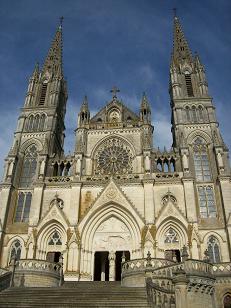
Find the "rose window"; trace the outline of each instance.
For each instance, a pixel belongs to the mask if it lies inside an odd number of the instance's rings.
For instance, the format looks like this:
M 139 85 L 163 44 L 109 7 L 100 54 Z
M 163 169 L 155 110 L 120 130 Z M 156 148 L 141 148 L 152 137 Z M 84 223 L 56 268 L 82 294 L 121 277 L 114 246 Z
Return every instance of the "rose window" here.
M 116 138 L 115 138 L 107 140 L 107 141 L 101 146 L 96 155 L 96 172 L 102 174 L 121 174 L 130 173 L 132 170 L 132 155 L 131 151 L 127 145 L 125 144 L 120 140 Z

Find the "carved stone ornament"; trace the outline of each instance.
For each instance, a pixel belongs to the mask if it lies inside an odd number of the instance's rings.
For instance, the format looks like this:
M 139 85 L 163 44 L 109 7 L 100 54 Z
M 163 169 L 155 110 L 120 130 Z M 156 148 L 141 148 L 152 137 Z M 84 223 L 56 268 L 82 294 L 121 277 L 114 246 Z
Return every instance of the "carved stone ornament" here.
M 96 157 L 96 173 L 103 174 L 113 175 L 114 174 L 122 174 L 131 173 L 132 169 L 132 153 L 130 149 L 123 141 L 118 138 L 112 138 L 105 141 L 100 147 L 97 152 Z
M 107 188 L 106 195 L 109 199 L 114 199 L 116 197 L 117 193 L 117 191 L 115 189 L 111 188 L 109 188 L 108 190 Z

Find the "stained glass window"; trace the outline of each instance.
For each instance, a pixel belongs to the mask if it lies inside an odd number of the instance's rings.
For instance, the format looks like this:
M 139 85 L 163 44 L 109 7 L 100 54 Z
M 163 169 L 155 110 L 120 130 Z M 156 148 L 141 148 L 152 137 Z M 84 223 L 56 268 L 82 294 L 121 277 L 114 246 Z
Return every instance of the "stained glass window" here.
M 120 174 L 131 173 L 132 169 L 132 155 L 131 151 L 128 146 L 127 146 L 120 140 L 116 138 L 112 138 L 110 139 L 109 139 L 101 145 L 96 155 L 96 173 L 103 174 Z
M 60 235 L 57 231 L 54 231 L 54 232 L 51 236 L 49 240 L 48 245 L 62 245 L 62 243 Z
M 163 242 L 168 243 L 178 243 L 179 241 L 178 236 L 174 229 L 171 226 L 166 233 L 165 236 L 165 241 Z
M 213 187 L 211 186 L 199 186 L 198 189 L 199 200 L 200 212 L 200 216 L 203 218 L 209 218 L 216 217 L 216 210 L 214 194 Z
M 208 248 L 209 258 L 211 263 L 219 263 L 221 261 L 220 258 L 220 254 L 218 241 L 215 236 L 210 236 L 208 240 L 208 244 L 207 242 Z
M 18 196 L 17 206 L 16 209 L 15 218 L 15 222 L 28 222 L 29 220 L 30 207 L 31 205 L 32 193 L 30 192 L 20 192 Z
M 37 162 L 37 150 L 35 146 L 33 144 L 26 152 L 24 157 L 21 175 L 20 182 L 20 187 L 29 187 L 32 185 L 34 177 L 36 172 Z
M 207 147 L 202 138 L 197 138 L 194 143 L 194 163 L 196 179 L 198 181 L 210 181 L 211 179 L 211 175 L 208 157 L 207 151 Z

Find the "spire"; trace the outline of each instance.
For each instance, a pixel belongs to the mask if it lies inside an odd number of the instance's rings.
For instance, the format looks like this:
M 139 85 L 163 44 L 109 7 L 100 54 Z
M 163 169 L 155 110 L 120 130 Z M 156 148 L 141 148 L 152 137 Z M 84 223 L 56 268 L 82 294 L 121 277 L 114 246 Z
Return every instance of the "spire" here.
M 88 111 L 88 100 L 86 95 L 85 94 L 81 107 L 81 112 L 85 112 Z
M 145 110 L 150 111 L 150 106 L 146 95 L 144 91 L 143 94 L 141 102 L 141 110 L 147 109 Z
M 63 17 L 60 18 L 60 23 L 58 27 L 55 35 L 54 40 L 53 40 L 44 64 L 42 72 L 45 73 L 47 72 L 52 73 L 55 75 L 63 76 L 62 75 L 62 27 Z
M 40 63 L 36 62 L 32 76 L 33 79 L 38 79 L 39 77 L 39 64 Z
M 188 60 L 191 64 L 192 60 L 192 56 L 191 51 L 188 44 L 181 26 L 179 20 L 177 16 L 175 14 L 174 19 L 174 30 L 173 49 L 173 53 L 172 62 L 177 63 L 181 62 L 183 60 Z
M 145 123 L 149 123 L 151 120 L 151 109 L 146 95 L 144 91 L 142 98 L 140 108 L 140 120 L 144 122 Z

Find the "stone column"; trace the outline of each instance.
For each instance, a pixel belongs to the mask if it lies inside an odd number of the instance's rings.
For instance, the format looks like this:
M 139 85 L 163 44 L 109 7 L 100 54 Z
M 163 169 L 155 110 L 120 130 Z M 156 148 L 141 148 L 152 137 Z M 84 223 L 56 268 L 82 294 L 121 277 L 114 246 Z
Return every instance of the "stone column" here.
M 104 255 L 101 255 L 101 281 L 105 281 L 105 269 L 106 255 L 102 254 Z
M 175 286 L 175 292 L 176 308 L 188 308 L 187 292 L 187 288 L 188 280 L 186 276 L 186 274 L 184 270 L 179 270 L 173 274 L 175 274 L 173 281 L 173 282 Z
M 115 253 L 116 252 L 112 251 L 110 252 L 109 253 L 109 257 L 108 255 L 109 261 L 109 281 L 115 281 Z

